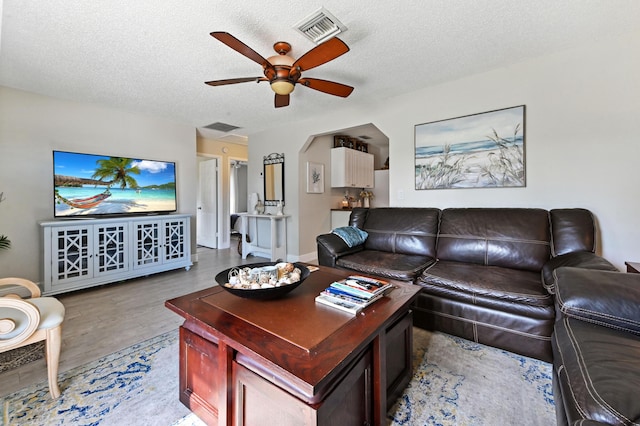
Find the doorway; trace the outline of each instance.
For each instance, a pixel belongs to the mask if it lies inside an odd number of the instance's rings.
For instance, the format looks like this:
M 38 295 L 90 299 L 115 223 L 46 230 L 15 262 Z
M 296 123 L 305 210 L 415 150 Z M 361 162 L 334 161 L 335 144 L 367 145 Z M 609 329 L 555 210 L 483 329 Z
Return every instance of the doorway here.
M 212 248 L 218 248 L 218 228 L 219 184 L 219 170 L 217 158 L 204 158 L 198 163 L 199 171 L 199 184 L 197 200 L 196 225 L 196 233 L 197 245 Z

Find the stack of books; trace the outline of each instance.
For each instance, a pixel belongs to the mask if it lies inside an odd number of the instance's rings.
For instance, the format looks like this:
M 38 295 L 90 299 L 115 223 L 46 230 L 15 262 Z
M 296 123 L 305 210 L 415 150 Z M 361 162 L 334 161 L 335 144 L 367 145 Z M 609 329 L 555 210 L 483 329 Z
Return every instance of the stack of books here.
M 352 275 L 343 280 L 332 283 L 329 287 L 324 290 L 315 298 L 316 302 L 350 313 L 354 315 L 358 313 L 363 309 L 378 300 L 394 288 L 389 282 L 380 279 L 356 275 Z

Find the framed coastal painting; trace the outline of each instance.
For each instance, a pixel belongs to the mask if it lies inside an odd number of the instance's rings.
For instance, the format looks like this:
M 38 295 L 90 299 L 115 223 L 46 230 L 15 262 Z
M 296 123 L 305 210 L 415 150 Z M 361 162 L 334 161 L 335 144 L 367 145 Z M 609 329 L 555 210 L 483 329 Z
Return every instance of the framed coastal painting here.
M 427 123 L 415 125 L 415 190 L 472 188 L 525 187 L 525 105 L 513 107 Z
M 307 193 L 324 193 L 324 164 L 312 162 L 307 162 Z

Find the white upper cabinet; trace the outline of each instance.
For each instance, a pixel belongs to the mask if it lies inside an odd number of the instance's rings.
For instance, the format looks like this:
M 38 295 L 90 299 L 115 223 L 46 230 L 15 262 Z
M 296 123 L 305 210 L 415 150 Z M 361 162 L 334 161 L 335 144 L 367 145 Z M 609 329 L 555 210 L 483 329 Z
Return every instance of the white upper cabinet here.
M 331 186 L 337 188 L 345 187 L 364 188 L 373 188 L 374 184 L 374 155 L 348 148 L 333 148 L 331 151 Z

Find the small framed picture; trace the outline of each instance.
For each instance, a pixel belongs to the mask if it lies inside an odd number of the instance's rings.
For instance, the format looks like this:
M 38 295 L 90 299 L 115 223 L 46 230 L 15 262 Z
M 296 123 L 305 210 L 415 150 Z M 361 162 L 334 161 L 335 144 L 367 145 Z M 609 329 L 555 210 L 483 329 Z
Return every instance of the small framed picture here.
M 312 162 L 307 162 L 307 193 L 324 193 L 324 164 Z

